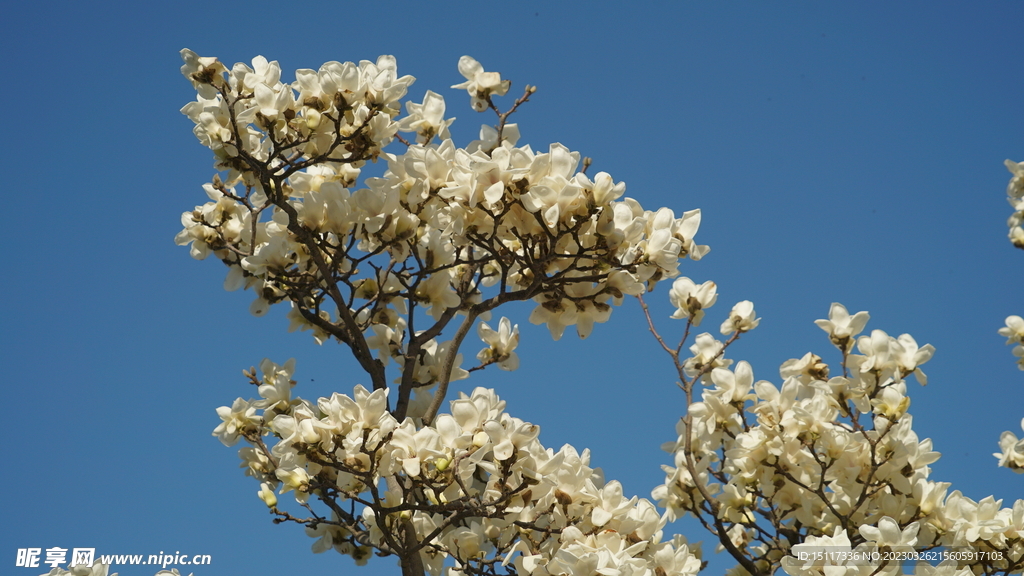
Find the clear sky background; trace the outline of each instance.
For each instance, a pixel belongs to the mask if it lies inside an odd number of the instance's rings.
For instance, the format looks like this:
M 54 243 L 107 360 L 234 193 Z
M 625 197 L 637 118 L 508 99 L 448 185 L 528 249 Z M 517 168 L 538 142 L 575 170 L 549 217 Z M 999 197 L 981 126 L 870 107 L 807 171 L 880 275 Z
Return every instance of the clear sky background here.
M 215 261 L 197 262 L 173 242 L 181 212 L 206 201 L 200 186 L 212 176 L 212 154 L 194 139 L 191 122 L 177 111 L 195 95 L 178 70 L 183 46 L 232 64 L 261 54 L 279 61 L 289 82 L 295 69 L 394 53 L 401 73 L 418 77 L 409 94 L 417 103 L 428 88 L 445 95 L 457 142 L 464 146 L 491 117 L 471 111 L 455 63 L 465 53 L 513 81 L 516 95 L 527 82 L 540 90 L 515 119 L 535 151 L 557 141 L 592 158 L 648 209 L 704 210 L 698 241 L 713 248 L 703 262 L 682 264 L 682 274 L 719 283 L 719 304 L 709 312 L 705 328 L 714 332 L 734 301 L 752 299 L 763 322 L 729 351 L 731 359 L 751 361 L 757 378 L 779 383 L 778 364 L 812 350 L 838 365 L 837 352 L 813 323 L 836 301 L 872 314 L 870 326 L 936 346 L 926 389 L 911 383 L 915 430 L 944 454 L 931 475 L 974 497 L 1024 498 L 1024 477 L 996 467 L 992 454 L 1003 429 L 1022 434 L 1024 378 L 997 332 L 1007 314 L 1024 314 L 1024 254 L 1006 241 L 1005 158 L 1024 159 L 1024 81 L 1019 2 L 788 2 L 559 3 L 263 2 L 40 2 L 9 3 L 0 21 L 4 76 L 2 136 L 4 282 L 0 283 L 0 333 L 5 379 L 1 574 L 33 575 L 49 569 L 14 568 L 17 547 L 96 547 L 99 553 L 210 553 L 213 565 L 194 569 L 196 576 L 294 573 L 397 574 L 393 559 L 376 559 L 364 570 L 333 552 L 315 557 L 300 526 L 273 526 L 253 482 L 239 471 L 236 453 L 212 437 L 217 407 L 252 393 L 239 371 L 264 359 L 298 359 L 296 395 L 313 398 L 368 382 L 338 345 L 315 346 L 308 334 L 288 334 L 282 310 L 259 319 L 248 315 L 251 294 L 223 292 L 224 267 Z M 660 451 L 684 408 L 668 359 L 650 338 L 636 303 L 629 302 L 582 342 L 571 332 L 554 344 L 545 327 L 527 323 L 528 307 L 506 310 L 522 331 L 519 372 L 480 372 L 457 387 L 494 386 L 514 415 L 540 425 L 545 446 L 591 447 L 593 462 L 632 493 L 647 497 L 672 458 Z M 649 298 L 662 329 L 676 335 L 664 283 Z M 680 523 L 667 528 L 707 541 L 697 528 Z M 119 567 L 122 576 L 152 575 L 153 568 Z M 467 338 L 467 359 L 482 345 Z

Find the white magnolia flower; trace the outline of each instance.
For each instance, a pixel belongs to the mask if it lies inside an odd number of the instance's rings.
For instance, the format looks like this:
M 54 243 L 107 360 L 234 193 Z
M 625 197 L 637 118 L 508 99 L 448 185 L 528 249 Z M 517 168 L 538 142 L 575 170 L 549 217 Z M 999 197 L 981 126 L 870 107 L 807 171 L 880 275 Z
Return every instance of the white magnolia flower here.
M 905 395 L 905 390 L 901 389 L 902 384 L 896 384 L 885 387 L 871 402 L 875 413 L 883 416 L 890 421 L 895 421 L 902 417 L 906 412 L 910 404 L 910 398 Z
M 502 317 L 499 323 L 499 328 L 496 332 L 486 322 L 481 322 L 478 328 L 479 337 L 490 347 L 484 349 L 477 355 L 477 359 L 484 363 L 496 362 L 502 370 L 512 371 L 519 367 L 519 358 L 513 350 L 518 346 L 519 338 L 519 332 L 518 325 L 513 326 L 507 317 Z
M 757 327 L 761 318 L 755 318 L 756 314 L 753 305 L 752 301 L 741 301 L 734 306 L 729 316 L 722 324 L 720 331 L 723 335 L 728 335 L 734 332 L 747 332 Z
M 680 277 L 675 280 L 669 292 L 670 303 L 678 309 L 672 314 L 671 318 L 678 319 L 688 318 L 695 326 L 699 326 L 704 314 L 704 310 L 712 306 L 717 301 L 716 284 L 711 281 L 707 281 L 697 286 L 692 280 L 686 277 Z
M 913 373 L 921 385 L 927 385 L 927 378 L 919 366 L 930 360 L 934 352 L 934 347 L 929 344 L 919 347 L 913 337 L 908 334 L 902 334 L 892 344 L 892 353 L 903 377 Z
M 429 308 L 428 313 L 437 321 L 447 309 L 459 306 L 461 301 L 457 293 L 452 287 L 449 275 L 439 271 L 420 283 L 416 290 L 416 298 Z
M 697 245 L 693 239 L 699 229 L 701 221 L 701 211 L 698 209 L 685 212 L 677 222 L 675 229 L 675 235 L 682 243 L 682 250 L 681 255 L 685 255 L 694 261 L 698 261 L 702 258 L 710 251 L 710 247 L 706 245 Z
M 308 491 L 311 478 L 309 472 L 299 458 L 294 452 L 287 452 L 281 459 L 275 471 L 278 480 L 282 482 L 280 493 L 283 494 L 294 490 L 297 502 L 304 503 L 308 500 L 309 495 Z
M 1012 432 L 1006 431 L 1001 434 L 999 445 L 1002 451 L 993 454 L 999 461 L 999 466 L 1006 467 L 1017 473 L 1024 473 L 1024 436 L 1020 440 Z M 1024 429 L 1024 419 L 1022 419 L 1021 424 L 1022 429 Z
M 231 407 L 220 407 L 215 411 L 222 420 L 221 424 L 216 427 L 213 433 L 225 446 L 232 446 L 237 443 L 241 435 L 259 429 L 262 418 L 256 415 L 256 408 L 253 402 L 238 397 Z
M 919 522 L 912 522 L 902 530 L 894 519 L 887 516 L 879 520 L 877 526 L 863 525 L 858 529 L 861 536 L 879 546 L 885 546 L 895 549 L 899 547 L 912 547 L 917 544 L 920 527 Z
M 211 99 L 217 97 L 217 91 L 210 82 L 213 78 L 218 78 L 227 71 L 223 64 L 213 57 L 201 57 L 189 49 L 182 49 L 180 54 L 184 63 L 180 70 L 185 77 L 190 80 L 201 97 Z
M 531 313 L 529 321 L 534 324 L 546 324 L 554 340 L 558 340 L 562 337 L 565 327 L 576 324 L 578 318 L 577 307 L 570 301 L 560 298 L 554 299 L 544 299 Z
M 711 379 L 717 388 L 707 392 L 707 394 L 720 395 L 726 403 L 741 402 L 751 398 L 750 394 L 753 387 L 754 380 L 752 368 L 747 361 L 739 361 L 736 366 L 735 371 L 731 371 L 725 368 L 715 368 L 711 373 Z
M 890 375 L 896 370 L 896 361 L 894 355 L 894 350 L 897 340 L 889 336 L 883 330 L 873 330 L 870 336 L 862 336 L 857 339 L 857 348 L 865 358 L 860 365 L 861 372 L 877 371 L 885 375 Z
M 291 404 L 291 390 L 296 382 L 292 379 L 295 368 L 295 359 L 292 358 L 280 366 L 265 358 L 260 364 L 260 370 L 263 375 L 262 382 L 258 388 L 258 393 L 264 399 L 253 403 L 255 407 L 263 409 L 285 409 Z
M 459 72 L 466 78 L 465 82 L 451 86 L 455 89 L 466 89 L 471 97 L 471 105 L 475 111 L 481 112 L 487 109 L 489 96 L 493 94 L 500 96 L 506 94 L 511 85 L 511 80 L 502 80 L 500 74 L 496 72 L 486 72 L 480 63 L 470 56 L 461 56 L 458 65 Z
M 237 63 L 232 67 L 231 74 L 232 87 L 243 92 L 252 92 L 258 84 L 269 86 L 279 85 L 281 74 L 280 64 L 276 61 L 269 62 L 265 57 L 259 55 L 251 60 L 252 68 L 242 63 Z
M 1008 236 L 1012 244 L 1016 247 L 1020 248 L 1024 248 L 1024 227 L 1017 226 L 1010 229 Z
M 689 348 L 693 356 L 685 360 L 684 367 L 688 376 L 695 376 L 701 373 L 706 377 L 713 369 L 727 367 L 733 362 L 722 357 L 724 346 L 722 342 L 717 340 L 707 332 L 696 336 L 695 343 Z
M 1011 173 L 1013 175 L 1007 187 L 1007 195 L 1012 198 L 1020 198 L 1024 197 L 1024 162 L 1018 163 L 1007 159 L 1004 164 Z
M 1024 318 L 1016 315 L 1012 315 L 1007 317 L 1005 321 L 1006 326 L 999 329 L 998 333 L 1002 336 L 1007 337 L 1007 344 L 1018 344 L 1024 342 Z
M 613 201 L 617 200 L 625 191 L 627 185 L 623 182 L 615 183 L 611 175 L 605 172 L 598 172 L 592 183 L 584 173 L 577 174 L 574 178 L 589 194 L 595 206 L 607 206 Z
M 850 338 L 862 332 L 869 318 L 869 313 L 862 311 L 851 316 L 848 312 L 846 307 L 839 303 L 833 303 L 830 308 L 828 319 L 815 320 L 816 324 L 830 335 L 831 341 L 842 350 L 848 350 Z
M 829 370 L 828 365 L 823 362 L 821 357 L 813 353 L 809 352 L 799 359 L 789 359 L 780 366 L 780 376 L 784 379 L 795 377 L 806 383 L 816 380 L 828 380 Z
M 417 132 L 417 142 L 424 144 L 428 143 L 435 135 L 442 141 L 450 138 L 449 127 L 456 118 L 444 119 L 445 107 L 444 97 L 428 89 L 421 104 L 410 102 L 405 103 L 409 115 L 398 123 L 399 132 Z
M 1018 316 L 1007 316 L 1007 325 L 1003 328 L 999 328 L 999 335 L 1007 337 L 1007 344 L 1017 344 L 1013 350 L 1013 355 L 1017 357 L 1017 367 L 1024 371 L 1024 319 Z
M 1017 361 L 1018 367 L 1022 370 L 1024 370 L 1024 344 L 1013 347 L 1012 354 L 1017 357 Z

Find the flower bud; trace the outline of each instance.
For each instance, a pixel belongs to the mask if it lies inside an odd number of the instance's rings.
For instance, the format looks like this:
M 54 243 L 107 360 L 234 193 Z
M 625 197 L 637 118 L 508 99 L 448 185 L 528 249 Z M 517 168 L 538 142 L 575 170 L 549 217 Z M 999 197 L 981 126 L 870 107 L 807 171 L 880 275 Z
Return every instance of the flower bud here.
M 263 482 L 258 493 L 259 498 L 270 508 L 274 508 L 277 503 L 277 498 L 272 488 L 269 483 Z

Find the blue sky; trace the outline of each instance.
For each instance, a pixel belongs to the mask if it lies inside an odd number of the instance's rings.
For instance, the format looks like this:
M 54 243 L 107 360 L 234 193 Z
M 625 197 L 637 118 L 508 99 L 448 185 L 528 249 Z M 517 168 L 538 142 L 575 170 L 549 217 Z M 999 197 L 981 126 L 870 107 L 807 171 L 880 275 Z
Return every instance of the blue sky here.
M 928 387 L 911 389 L 916 431 L 944 454 L 931 475 L 977 499 L 991 494 L 1009 501 L 1024 496 L 1024 477 L 994 466 L 999 432 L 1019 429 L 1024 410 L 1024 378 L 997 332 L 1007 314 L 1023 314 L 1024 255 L 1005 240 L 1005 158 L 1024 160 L 1024 80 L 1017 2 L 709 3 L 449 3 L 201 3 L 35 2 L 6 6 L 0 29 L 8 88 L 2 92 L 6 218 L 0 236 L 7 253 L 0 296 L 8 437 L 0 449 L 5 477 L 3 573 L 29 575 L 49 569 L 13 568 L 18 547 L 96 547 L 99 554 L 210 553 L 213 565 L 194 569 L 197 576 L 310 571 L 395 575 L 394 561 L 377 559 L 361 570 L 336 553 L 314 556 L 300 527 L 272 525 L 252 480 L 239 473 L 235 452 L 212 438 L 216 408 L 250 392 L 239 371 L 264 359 L 298 359 L 296 394 L 313 399 L 366 381 L 338 346 L 317 347 L 306 334 L 288 334 L 282 313 L 254 319 L 247 312 L 250 296 L 221 290 L 224 271 L 216 262 L 195 262 L 173 242 L 181 213 L 206 200 L 200 186 L 212 176 L 211 157 L 178 110 L 195 96 L 178 69 L 183 46 L 232 64 L 260 54 L 280 62 L 289 81 L 295 68 L 395 54 L 401 73 L 417 76 L 409 95 L 418 102 L 428 88 L 445 95 L 456 141 L 466 144 L 489 117 L 471 111 L 465 93 L 446 88 L 461 81 L 455 62 L 466 53 L 513 81 L 516 94 L 526 82 L 540 88 L 518 116 L 524 140 L 538 150 L 558 141 L 594 159 L 594 169 L 610 172 L 648 209 L 704 210 L 698 242 L 713 247 L 704 261 L 681 265 L 682 274 L 719 284 L 719 305 L 708 313 L 708 329 L 717 326 L 733 302 L 751 299 L 762 325 L 731 349 L 730 358 L 752 362 L 756 378 L 779 382 L 778 364 L 811 351 L 838 362 L 823 332 L 813 324 L 835 300 L 873 315 L 869 326 L 936 346 Z M 545 445 L 591 447 L 595 464 L 641 497 L 663 480 L 661 442 L 669 441 L 684 406 L 669 364 L 647 332 L 637 306 L 630 302 L 582 343 L 571 333 L 553 345 L 545 327 L 528 325 L 526 307 L 505 311 L 522 329 L 519 372 L 484 371 L 459 385 L 495 387 L 514 415 L 541 425 Z M 649 299 L 665 332 L 673 331 L 664 283 Z M 122 576 L 152 574 L 155 569 L 122 566 Z M 709 540 L 692 526 L 675 525 L 694 540 Z

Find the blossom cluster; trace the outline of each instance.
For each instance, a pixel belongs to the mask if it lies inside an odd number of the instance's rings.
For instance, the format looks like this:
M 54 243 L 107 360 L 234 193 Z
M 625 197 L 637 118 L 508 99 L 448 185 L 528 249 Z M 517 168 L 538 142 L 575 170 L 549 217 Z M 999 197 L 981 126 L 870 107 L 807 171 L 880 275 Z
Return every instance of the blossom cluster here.
M 723 358 L 728 345 L 705 334 L 697 336 L 689 358 L 674 356 L 683 387 L 691 401 L 685 417 L 677 424 L 678 440 L 663 447 L 674 455 L 674 466 L 665 466 L 665 482 L 652 493 L 669 518 L 693 515 L 720 537 L 720 547 L 739 559 L 738 574 L 769 573 L 780 565 L 792 576 L 818 576 L 838 574 L 898 574 L 897 563 L 835 564 L 797 561 L 799 546 L 858 547 L 861 551 L 900 546 L 960 546 L 999 554 L 976 556 L 974 562 L 919 567 L 918 574 L 966 574 L 961 569 L 990 573 L 995 570 L 1019 571 L 1024 565 L 1024 499 L 1007 509 L 990 497 L 977 502 L 930 478 L 930 465 L 940 457 L 928 439 L 921 440 L 913 430 L 906 380 L 912 375 L 922 385 L 928 381 L 920 368 L 935 352 L 930 345 L 919 346 L 909 334 L 893 337 L 878 329 L 861 336 L 869 318 L 866 312 L 852 314 L 836 302 L 826 319 L 816 321 L 843 357 L 838 374 L 814 352 L 786 362 L 780 367 L 781 386 L 755 379 L 750 364 Z M 700 298 L 692 282 L 677 280 L 681 290 L 670 296 L 674 304 L 692 302 L 672 317 L 688 319 L 688 327 L 697 324 L 695 310 L 707 308 L 714 300 L 706 288 Z M 1021 458 L 1016 438 L 1004 437 L 1004 459 Z
M 507 415 L 504 404 L 493 391 L 480 388 L 451 402 L 449 414 L 440 414 L 429 426 L 412 416 L 399 423 L 386 409 L 387 389 L 372 391 L 356 385 L 351 396 L 338 394 L 312 402 L 291 396 L 293 360 L 279 366 L 265 359 L 260 368 L 257 399 L 237 399 L 232 406 L 218 409 L 222 422 L 213 433 L 229 446 L 244 438 L 249 445 L 239 452 L 246 472 L 261 482 L 260 498 L 276 512 L 279 494 L 291 492 L 302 505 L 318 498 L 331 506 L 332 514 L 304 519 L 316 553 L 332 549 L 365 561 L 372 551 L 396 555 L 406 544 L 397 537 L 409 524 L 424 540 L 414 548 L 429 574 L 440 574 L 448 558 L 454 563 L 454 573 L 482 573 L 489 563 L 511 564 L 516 573 L 542 576 L 600 570 L 624 574 L 696 574 L 701 562 L 681 537 L 663 541 L 662 530 L 666 521 L 648 500 L 624 497 L 618 481 L 605 482 L 599 470 L 589 467 L 589 452 L 579 453 L 568 444 L 556 452 L 538 442 L 539 427 Z M 347 512 L 338 505 L 354 507 Z
M 319 341 L 332 337 L 350 340 L 375 326 L 387 326 L 396 342 L 408 327 L 397 320 L 418 305 L 436 322 L 450 312 L 482 303 L 482 289 L 494 286 L 506 299 L 532 299 L 538 304 L 530 320 L 547 324 L 556 340 L 569 325 L 586 338 L 595 322 L 604 322 L 623 295 L 638 294 L 664 277 L 675 277 L 680 257 L 700 258 L 708 249 L 693 242 L 701 217 L 696 209 L 678 217 L 668 208 L 646 211 L 634 199 L 622 198 L 626 186 L 603 171 L 591 177 L 579 170 L 581 155 L 555 143 L 539 154 L 529 146 L 517 146 L 518 128 L 512 124 L 484 130 L 481 141 L 462 150 L 449 139 L 433 142 L 434 136 L 447 136 L 443 97 L 431 91 L 400 120 L 398 102 L 414 78 L 397 74 L 394 57 L 382 57 L 375 63 L 327 63 L 318 70 L 298 70 L 294 84 L 281 83 L 279 64 L 260 58 L 230 68 L 185 50 L 183 72 L 198 90 L 198 99 L 181 110 L 194 122 L 197 139 L 215 152 L 217 168 L 228 172 L 205 186 L 210 201 L 182 215 L 183 229 L 176 239 L 200 259 L 212 254 L 229 266 L 227 289 L 249 288 L 258 295 L 250 310 L 261 315 L 276 302 L 291 301 L 295 327 L 311 329 Z M 473 59 L 459 61 L 469 91 L 475 100 L 505 93 Z M 388 168 L 382 177 L 367 178 L 364 188 L 352 189 L 366 160 L 386 159 Z M 418 142 L 395 154 L 382 151 L 400 130 L 417 132 Z M 345 330 L 329 329 L 330 324 L 345 324 Z
M 452 403 L 451 415 L 437 414 L 450 382 L 493 364 L 506 371 L 518 368 L 519 329 L 503 316 L 494 329 L 487 322 L 491 310 L 509 301 L 534 300 L 530 322 L 546 325 L 556 341 L 572 325 L 583 339 L 626 297 L 652 289 L 661 279 L 676 277 L 681 258 L 700 259 L 709 249 L 693 241 L 700 224 L 700 211 L 645 210 L 609 173 L 586 174 L 590 160 L 556 142 L 539 152 L 518 143 L 520 129 L 506 119 L 536 91 L 531 86 L 502 114 L 492 98 L 506 94 L 512 84 L 467 55 L 457 65 L 474 110 L 498 113 L 498 124 L 481 128 L 480 139 L 461 149 L 451 141 L 444 97 L 429 90 L 420 102 L 400 102 L 415 79 L 398 74 L 395 59 L 325 64 L 317 70 L 297 70 L 294 83 L 282 83 L 280 64 L 260 58 L 230 67 L 184 49 L 182 70 L 199 95 L 181 111 L 194 122 L 196 138 L 214 152 L 216 175 L 204 188 L 210 201 L 183 214 L 177 244 L 190 246 L 193 258 L 216 257 L 229 267 L 225 288 L 253 290 L 252 314 L 264 315 L 274 303 L 289 302 L 291 329 L 310 330 L 319 344 L 332 339 L 348 346 L 373 385 L 312 403 L 291 396 L 293 363 L 267 363 L 247 373 L 261 397 L 217 409 L 222 421 L 214 433 L 227 445 L 243 438 L 251 445 L 241 451 L 247 473 L 261 480 L 260 497 L 285 520 L 302 522 L 317 539 L 314 550 L 336 549 L 362 561 L 373 551 L 400 556 L 403 566 L 416 561 L 437 574 L 448 557 L 460 572 L 493 574 L 495 558 L 517 573 L 559 574 L 586 566 L 628 573 L 692 573 L 701 565 L 682 540 L 661 541 L 663 520 L 649 501 L 623 498 L 618 482 L 606 483 L 571 446 L 555 452 L 537 443 L 537 428 L 505 415 L 498 397 L 481 389 Z M 293 492 L 301 505 L 320 500 L 330 512 L 300 520 L 277 509 L 279 493 Z M 479 366 L 464 369 L 460 346 L 473 325 L 485 346 L 476 356 Z M 732 321 L 738 331 L 757 323 L 742 307 Z M 368 161 L 387 164 L 381 175 L 363 177 Z M 449 341 L 439 337 L 459 315 L 465 316 Z M 415 132 L 415 142 L 407 142 L 399 133 Z

